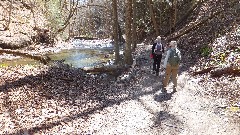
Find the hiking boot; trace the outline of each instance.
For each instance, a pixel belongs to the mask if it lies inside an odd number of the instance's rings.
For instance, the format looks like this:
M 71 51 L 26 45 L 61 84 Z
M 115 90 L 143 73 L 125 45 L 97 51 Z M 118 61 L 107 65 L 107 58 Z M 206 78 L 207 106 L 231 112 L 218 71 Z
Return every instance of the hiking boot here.
M 162 86 L 162 88 L 161 92 L 163 93 L 167 93 L 166 87 Z
M 152 70 L 152 74 L 155 74 L 157 72 L 153 71 Z
M 175 85 L 174 87 L 173 85 L 173 93 L 177 92 L 176 89 Z

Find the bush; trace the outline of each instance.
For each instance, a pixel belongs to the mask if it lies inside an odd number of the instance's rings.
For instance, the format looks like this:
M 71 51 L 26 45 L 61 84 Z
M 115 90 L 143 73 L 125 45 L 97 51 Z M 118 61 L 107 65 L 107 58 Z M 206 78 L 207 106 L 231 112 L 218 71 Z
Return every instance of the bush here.
M 206 45 L 200 49 L 200 52 L 203 57 L 207 57 L 211 54 L 212 50 L 212 48 Z

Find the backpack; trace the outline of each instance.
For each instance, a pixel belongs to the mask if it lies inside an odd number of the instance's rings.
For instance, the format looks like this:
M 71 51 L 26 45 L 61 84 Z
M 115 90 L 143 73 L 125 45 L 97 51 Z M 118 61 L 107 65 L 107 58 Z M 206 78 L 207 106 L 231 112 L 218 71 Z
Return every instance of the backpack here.
M 160 43 L 161 44 L 156 44 L 154 52 L 156 55 L 161 55 L 162 53 L 162 44 Z
M 171 66 L 177 66 L 180 62 L 180 56 L 178 55 L 181 55 L 177 53 L 176 49 L 171 49 L 171 50 L 168 61 Z

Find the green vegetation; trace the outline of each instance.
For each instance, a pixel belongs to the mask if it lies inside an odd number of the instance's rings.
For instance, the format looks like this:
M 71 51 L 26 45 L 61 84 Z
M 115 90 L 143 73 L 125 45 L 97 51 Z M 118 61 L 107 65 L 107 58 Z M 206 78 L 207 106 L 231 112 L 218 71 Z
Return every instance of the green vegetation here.
M 201 56 L 206 57 L 207 57 L 211 54 L 212 50 L 212 48 L 206 45 L 204 46 L 200 49 Z

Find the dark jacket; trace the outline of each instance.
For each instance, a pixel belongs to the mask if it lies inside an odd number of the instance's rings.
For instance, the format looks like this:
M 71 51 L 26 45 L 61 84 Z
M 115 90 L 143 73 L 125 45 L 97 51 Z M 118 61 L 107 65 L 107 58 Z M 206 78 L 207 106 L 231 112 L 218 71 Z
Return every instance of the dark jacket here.
M 154 43 L 152 46 L 152 53 L 155 58 L 155 55 L 154 50 L 157 44 L 158 43 Z M 164 54 L 164 45 L 162 43 L 162 51 Z

